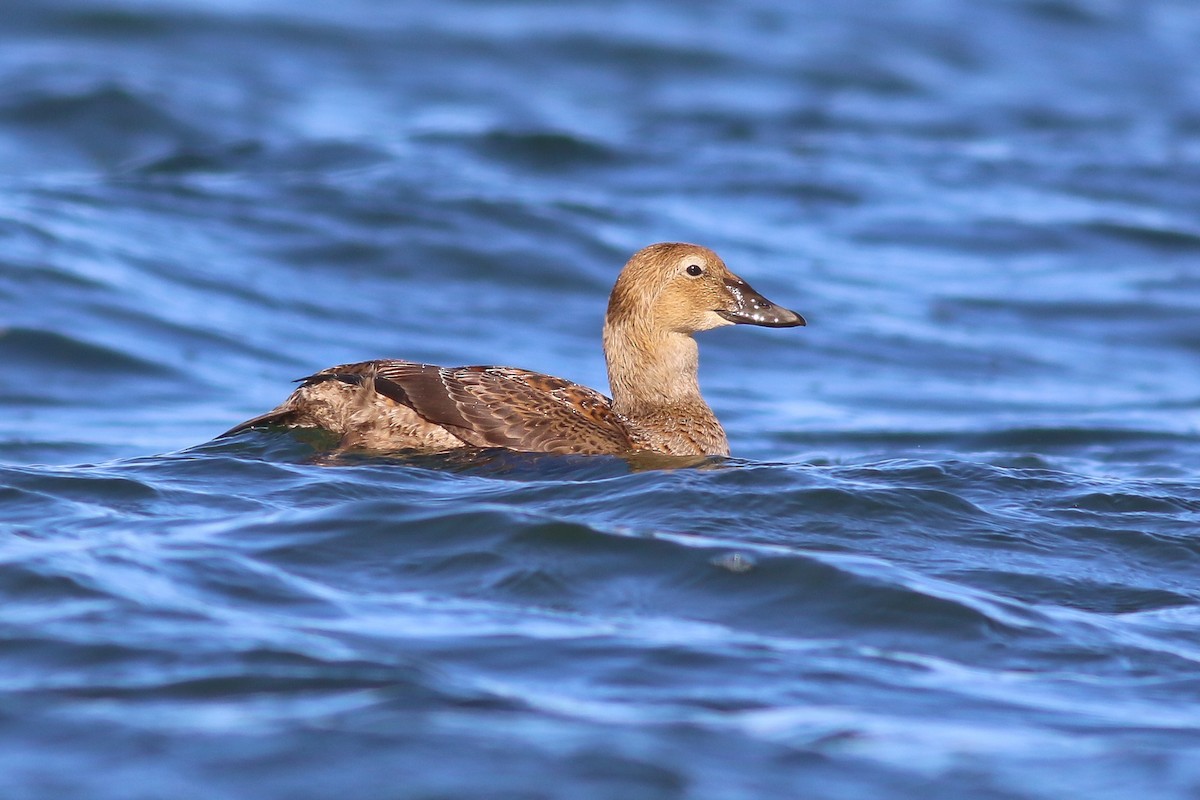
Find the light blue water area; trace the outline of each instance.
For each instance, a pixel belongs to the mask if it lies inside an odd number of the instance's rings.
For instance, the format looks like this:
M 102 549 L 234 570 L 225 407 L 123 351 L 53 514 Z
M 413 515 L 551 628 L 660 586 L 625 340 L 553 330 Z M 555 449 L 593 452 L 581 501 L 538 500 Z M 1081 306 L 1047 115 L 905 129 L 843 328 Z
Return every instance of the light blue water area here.
M 0 14 L 0 791 L 3 798 L 644 798 L 1195 798 L 1200 785 L 1200 74 L 1194 68 L 1200 9 L 1187 0 L 915 0 L 827 3 L 337 3 L 213 0 L 8 0 Z M 763 294 L 807 316 L 803 330 L 724 329 L 701 335 L 701 385 L 729 434 L 734 457 L 680 470 L 614 458 L 483 454 L 326 457 L 305 437 L 274 430 L 211 442 L 219 432 L 280 402 L 296 379 L 328 365 L 385 356 L 448 364 L 502 363 L 551 373 L 607 391 L 599 334 L 611 282 L 632 251 L 661 239 L 708 244 Z

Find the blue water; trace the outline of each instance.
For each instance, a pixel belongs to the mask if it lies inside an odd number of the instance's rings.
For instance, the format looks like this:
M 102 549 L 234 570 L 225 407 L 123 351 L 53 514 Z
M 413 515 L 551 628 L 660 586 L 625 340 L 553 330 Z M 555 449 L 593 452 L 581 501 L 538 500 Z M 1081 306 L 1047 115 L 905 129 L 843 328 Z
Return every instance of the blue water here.
M 895 0 L 587 3 L 166 0 L 5 0 L 0 26 L 0 798 L 289 798 L 1194 798 L 1200 795 L 1200 212 L 1200 7 L 1191 0 Z M 700 336 L 702 387 L 728 430 L 734 457 L 691 469 L 655 469 L 613 458 L 506 455 L 326 458 L 305 437 L 271 431 L 211 442 L 219 432 L 278 403 L 299 377 L 334 363 L 386 356 L 449 364 L 500 363 L 543 371 L 606 389 L 598 336 L 609 287 L 630 252 L 659 239 L 706 243 L 765 295 L 806 315 L 805 330 L 724 329 Z

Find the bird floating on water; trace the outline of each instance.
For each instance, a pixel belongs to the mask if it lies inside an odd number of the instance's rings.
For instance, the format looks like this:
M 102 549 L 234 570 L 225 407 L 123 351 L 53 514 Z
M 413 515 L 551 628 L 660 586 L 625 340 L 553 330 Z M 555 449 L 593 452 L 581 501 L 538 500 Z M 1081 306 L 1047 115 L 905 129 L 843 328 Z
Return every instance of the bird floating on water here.
M 279 407 L 234 427 L 221 436 L 270 425 L 324 429 L 340 438 L 338 450 L 397 451 L 447 451 L 462 448 L 501 448 L 529 452 L 623 455 L 644 452 L 683 456 L 729 455 L 726 433 L 700 393 L 697 376 L 698 350 L 693 333 L 734 323 L 788 328 L 807 324 L 801 315 L 772 303 L 731 272 L 714 250 L 687 243 L 658 243 L 636 252 L 622 269 L 610 296 L 602 338 L 612 398 L 570 381 L 523 369 L 497 366 L 443 367 L 401 360 L 375 360 L 330 367 L 301 380 L 300 385 Z

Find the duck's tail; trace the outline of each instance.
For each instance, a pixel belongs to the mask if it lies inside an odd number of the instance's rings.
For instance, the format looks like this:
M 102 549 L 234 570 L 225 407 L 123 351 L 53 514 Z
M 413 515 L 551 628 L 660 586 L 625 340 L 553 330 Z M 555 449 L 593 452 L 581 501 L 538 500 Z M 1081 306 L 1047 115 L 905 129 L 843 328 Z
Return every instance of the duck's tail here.
M 274 425 L 284 425 L 295 424 L 298 415 L 296 409 L 281 407 L 245 421 L 220 434 L 216 439 L 225 438 L 253 428 L 259 428 Z
M 374 361 L 361 365 L 346 365 L 350 367 L 366 366 L 371 368 L 366 374 L 337 372 L 342 367 L 337 367 L 297 380 L 301 385 L 289 398 L 276 408 L 239 424 L 221 434 L 216 439 L 228 437 L 249 429 L 278 425 L 301 427 L 325 427 L 340 431 L 345 426 L 336 413 L 332 419 L 327 415 L 314 414 L 312 392 L 328 389 L 324 385 L 331 382 L 340 382 L 354 388 L 370 386 L 375 379 Z M 319 395 L 316 407 L 321 409 L 329 405 L 331 396 L 327 392 Z M 348 399 L 334 391 L 332 396 L 337 407 L 344 408 Z

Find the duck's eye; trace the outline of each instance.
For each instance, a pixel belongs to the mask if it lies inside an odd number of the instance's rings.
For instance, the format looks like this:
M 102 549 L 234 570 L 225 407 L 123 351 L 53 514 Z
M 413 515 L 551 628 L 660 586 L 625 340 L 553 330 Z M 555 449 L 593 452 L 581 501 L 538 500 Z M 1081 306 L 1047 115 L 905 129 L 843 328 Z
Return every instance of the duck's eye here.
M 700 265 L 694 264 L 690 264 L 686 269 L 687 274 L 693 277 L 697 277 L 703 273 L 703 269 Z

